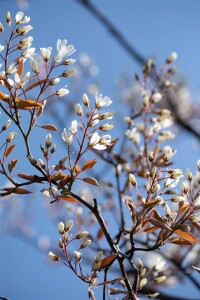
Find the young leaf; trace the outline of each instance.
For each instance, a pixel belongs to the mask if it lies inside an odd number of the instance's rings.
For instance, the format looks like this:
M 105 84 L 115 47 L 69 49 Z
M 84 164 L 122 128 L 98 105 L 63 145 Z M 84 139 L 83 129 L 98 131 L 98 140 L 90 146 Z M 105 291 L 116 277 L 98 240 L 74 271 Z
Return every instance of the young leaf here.
M 12 160 L 8 165 L 8 169 L 10 173 L 11 173 L 16 164 L 17 164 L 18 160 L 16 159 Z
M 40 80 L 28 86 L 24 92 L 26 93 L 28 91 L 42 84 L 47 80 L 45 79 L 41 79 L 43 80 Z
M 144 228 L 144 232 L 153 232 L 159 229 L 157 228 L 159 227 L 154 226 L 150 226 L 152 227 L 149 227 L 145 229 Z
M 62 179 L 66 177 L 66 174 L 64 173 L 57 173 L 53 175 L 52 174 L 51 179 L 57 181 Z
M 25 100 L 18 102 L 18 108 L 21 109 L 36 108 L 41 108 L 42 106 L 43 105 L 39 102 L 33 100 L 27 99 L 29 100 Z
M 70 202 L 77 202 L 77 200 L 71 196 L 57 196 L 56 199 L 58 200 L 62 200 Z
M 11 145 L 7 148 L 5 152 L 4 157 L 7 158 L 14 148 L 16 144 L 13 144 Z
M 114 254 L 108 256 L 101 260 L 100 267 L 100 269 L 102 269 L 106 267 L 108 265 L 115 260 L 118 255 L 118 253 Z
M 199 240 L 190 232 L 186 232 L 182 231 L 179 229 L 180 230 L 175 230 L 174 233 L 178 235 L 191 242 L 198 243 L 199 243 Z
M 24 68 L 24 64 L 23 59 L 20 59 L 18 62 L 18 68 L 17 72 L 20 77 L 22 76 Z
M 6 102 L 8 101 L 8 96 L 4 94 L 4 93 L 0 91 L 0 99 Z
M 14 187 L 6 187 L 8 188 L 3 188 L 2 190 L 16 194 L 29 194 L 33 192 L 30 191 L 22 188 Z
M 95 178 L 91 177 L 86 177 L 81 179 L 83 180 L 83 181 L 87 183 L 92 185 L 99 186 L 99 184 Z
M 82 171 L 85 171 L 91 169 L 97 162 L 97 160 L 96 159 L 92 159 L 90 160 L 89 160 L 85 163 L 84 164 L 82 168 Z
M 167 242 L 175 244 L 184 245 L 193 245 L 193 243 L 189 241 L 184 239 L 185 238 L 173 238 L 175 239 L 171 239 L 167 241 Z
M 38 125 L 38 127 L 48 130 L 53 131 L 58 131 L 58 130 L 54 125 L 50 124 L 46 124 L 44 125 Z
M 163 222 L 153 219 L 148 220 L 151 222 L 149 223 L 151 223 L 157 227 L 165 230 L 172 231 L 172 229 L 165 224 L 163 220 Z

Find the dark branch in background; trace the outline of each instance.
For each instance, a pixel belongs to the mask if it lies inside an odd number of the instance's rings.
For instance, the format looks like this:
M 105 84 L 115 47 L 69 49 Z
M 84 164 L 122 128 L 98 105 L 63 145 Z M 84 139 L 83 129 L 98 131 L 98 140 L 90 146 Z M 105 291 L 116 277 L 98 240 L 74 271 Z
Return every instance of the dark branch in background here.
M 102 24 L 112 36 L 116 39 L 119 44 L 131 57 L 134 60 L 140 65 L 144 65 L 147 61 L 147 59 L 142 55 L 128 42 L 124 36 L 107 17 L 101 12 L 100 12 L 98 8 L 88 0 L 74 0 L 85 7 L 98 21 L 102 23 Z M 171 108 L 174 114 L 176 122 L 178 125 L 187 131 L 193 134 L 196 138 L 200 139 L 200 132 L 199 132 L 191 125 L 185 120 L 181 117 L 174 102 L 172 97 L 168 94 L 167 99 L 167 101 Z

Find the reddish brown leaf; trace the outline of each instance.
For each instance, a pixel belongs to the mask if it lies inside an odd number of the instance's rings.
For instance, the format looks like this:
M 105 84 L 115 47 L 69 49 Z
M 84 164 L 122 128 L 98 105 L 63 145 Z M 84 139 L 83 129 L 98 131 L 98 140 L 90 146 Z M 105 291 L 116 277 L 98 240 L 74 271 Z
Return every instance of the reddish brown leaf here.
M 80 168 L 76 163 L 75 168 L 76 173 L 80 172 L 81 169 Z
M 149 232 L 147 233 L 152 232 L 153 232 L 159 229 L 157 228 L 159 227 L 153 226 L 147 228 L 143 231 L 145 232 Z
M 11 173 L 16 164 L 17 164 L 18 160 L 16 159 L 12 160 L 8 165 L 8 169 L 10 173 Z
M 11 145 L 7 148 L 5 152 L 4 157 L 7 158 L 14 148 L 16 144 L 13 144 Z
M 89 160 L 85 163 L 84 164 L 82 168 L 82 171 L 85 171 L 91 169 L 97 162 L 97 160 L 96 159 L 92 159 L 90 160 Z
M 154 218 L 162 222 L 162 218 L 160 214 L 158 213 L 156 209 L 154 209 L 153 212 Z
M 6 102 L 8 101 L 8 96 L 4 94 L 4 93 L 0 91 L 0 99 Z
M 96 179 L 92 177 L 86 177 L 81 179 L 83 180 L 83 181 L 87 183 L 92 185 L 99 186 L 99 185 Z
M 19 188 L 15 187 L 17 188 L 13 187 L 8 187 L 1 190 L 3 190 L 9 192 L 11 192 L 15 194 L 28 194 L 32 193 L 31 191 L 21 188 Z
M 61 180 L 66 177 L 66 174 L 62 173 L 57 173 L 51 176 L 52 181 L 53 180 L 56 181 Z
M 26 88 L 25 93 L 30 90 L 42 84 L 47 80 L 45 79 L 41 79 L 43 80 L 40 80 L 30 85 Z
M 18 68 L 17 72 L 20 77 L 22 76 L 24 68 L 24 64 L 23 59 L 20 59 L 18 62 Z
M 145 203 L 144 207 L 147 208 L 156 206 L 160 201 L 161 200 L 153 200 L 151 201 L 150 201 L 146 203 Z
M 102 239 L 104 236 L 103 230 L 100 228 L 97 234 L 97 239 L 98 241 Z
M 106 267 L 108 265 L 115 260 L 118 255 L 118 253 L 114 254 L 108 256 L 101 260 L 100 267 L 102 269 Z
M 61 179 L 57 186 L 58 190 L 62 188 L 69 182 L 70 182 L 71 178 L 71 176 L 69 175 L 65 175 L 65 177 Z
M 157 144 L 154 148 L 153 153 L 153 157 L 155 157 L 158 152 L 159 147 L 158 146 Z
M 182 231 L 179 229 L 180 230 L 175 230 L 174 233 L 178 235 L 191 242 L 198 243 L 199 243 L 199 240 L 190 232 L 186 232 Z
M 179 210 L 178 215 L 179 216 L 187 209 L 189 205 L 187 204 L 185 204 L 181 206 Z
M 54 131 L 58 131 L 58 130 L 54 125 L 50 124 L 46 124 L 44 125 L 40 125 L 39 127 L 47 130 Z
M 120 281 L 125 279 L 122 277 L 118 277 L 120 278 L 114 278 L 116 279 L 106 281 L 101 283 L 98 283 L 97 286 L 110 284 L 111 283 L 115 283 L 116 281 Z
M 163 222 L 153 219 L 148 220 L 151 222 L 149 223 L 151 223 L 157 227 L 165 230 L 172 231 L 172 229 L 167 226 L 164 222 L 163 220 Z
M 77 202 L 77 200 L 71 196 L 57 196 L 57 198 L 56 196 L 57 200 L 62 200 L 70 202 Z
M 42 104 L 39 102 L 29 99 L 27 100 L 23 100 L 19 102 L 18 103 L 18 108 L 21 109 L 36 108 L 42 108 Z
M 189 241 L 184 239 L 185 238 L 173 238 L 175 239 L 171 239 L 167 241 L 167 242 L 175 244 L 184 245 L 192 245 L 193 243 Z

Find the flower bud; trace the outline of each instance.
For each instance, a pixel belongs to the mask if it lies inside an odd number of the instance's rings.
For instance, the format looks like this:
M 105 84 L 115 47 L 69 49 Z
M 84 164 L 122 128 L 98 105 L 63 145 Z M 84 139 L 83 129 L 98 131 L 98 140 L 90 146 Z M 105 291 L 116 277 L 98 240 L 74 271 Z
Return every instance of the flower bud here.
M 58 230 L 60 234 L 63 234 L 65 229 L 65 226 L 63 222 L 59 222 L 58 226 Z
M 138 186 L 137 185 L 137 182 L 134 175 L 130 173 L 129 176 L 129 180 L 134 187 Z
M 76 59 L 74 59 L 70 58 L 72 59 L 67 59 L 62 62 L 62 65 L 70 65 L 75 63 L 76 61 Z
M 105 124 L 104 124 L 100 126 L 100 130 L 105 131 L 111 130 L 114 126 L 113 124 L 107 123 Z
M 148 281 L 147 282 L 147 278 L 143 278 L 140 282 L 139 285 L 139 289 L 141 289 L 145 286 L 143 285 L 146 285 Z
M 74 109 L 77 114 L 77 115 L 82 116 L 83 116 L 83 110 L 82 106 L 78 103 L 77 102 L 74 106 Z
M 0 32 L 3 32 L 4 30 L 4 25 L 3 27 L 2 23 L 0 23 Z
M 158 93 L 154 93 L 151 98 L 151 99 L 153 103 L 157 103 L 161 101 L 162 97 L 162 95 L 161 94 L 157 92 Z
M 189 189 L 188 184 L 188 182 L 187 181 L 183 181 L 181 182 L 182 192 L 185 194 L 187 194 Z
M 90 239 L 88 240 L 82 244 L 81 243 L 80 249 L 82 249 L 86 247 L 91 244 L 91 240 Z
M 188 169 L 187 168 L 186 173 L 187 179 L 191 182 L 193 178 L 193 176 L 190 170 Z
M 7 23 L 11 23 L 12 21 L 11 16 L 9 10 L 6 15 L 6 21 Z
M 10 143 L 14 138 L 16 134 L 16 132 L 11 132 L 7 138 L 6 141 L 6 143 Z
M 64 248 L 64 244 L 62 240 L 60 238 L 59 241 L 59 246 L 62 250 Z
M 9 126 L 11 122 L 11 120 L 9 120 L 3 125 L 1 130 L 3 131 L 7 129 Z
M 58 261 L 60 260 L 60 258 L 52 252 L 49 252 L 48 255 L 51 260 Z
M 76 239 L 84 238 L 85 237 L 89 235 L 89 232 L 85 231 L 82 232 L 76 235 Z
M 147 295 L 149 299 L 155 299 L 158 295 L 159 297 L 159 293 L 155 293 L 153 294 L 149 294 Z
M 69 69 L 71 70 L 66 70 L 62 73 L 62 77 L 68 77 L 73 76 L 76 72 L 76 70 L 74 69 Z
M 52 155 L 56 150 L 56 144 L 53 144 L 53 145 L 50 151 Z
M 46 139 L 45 147 L 46 146 L 48 149 L 51 145 L 51 141 L 52 137 L 51 134 L 47 134 Z
M 83 99 L 83 104 L 87 107 L 89 107 L 90 101 L 86 93 L 84 93 L 82 97 Z
M 55 78 L 49 81 L 50 86 L 51 85 L 55 85 L 59 83 L 60 82 L 60 78 L 56 77 L 58 78 Z
M 79 263 L 81 260 L 81 256 L 83 254 L 77 251 L 74 251 L 74 257 Z
M 177 53 L 176 52 L 172 52 L 168 58 L 166 59 L 166 63 L 169 64 L 176 60 L 177 58 Z
M 146 108 L 149 104 L 149 97 L 148 96 L 144 96 L 143 101 L 144 108 L 145 106 Z
M 154 279 L 154 282 L 157 283 L 161 283 L 166 280 L 166 276 L 164 275 L 159 277 L 158 277 Z
M 149 153 L 149 160 L 151 163 L 154 159 L 154 155 L 153 151 Z
M 70 231 L 73 226 L 73 220 L 68 220 L 66 223 L 65 228 L 66 233 L 67 232 Z
M 40 168 L 45 169 L 45 165 L 42 159 L 38 159 L 38 161 Z

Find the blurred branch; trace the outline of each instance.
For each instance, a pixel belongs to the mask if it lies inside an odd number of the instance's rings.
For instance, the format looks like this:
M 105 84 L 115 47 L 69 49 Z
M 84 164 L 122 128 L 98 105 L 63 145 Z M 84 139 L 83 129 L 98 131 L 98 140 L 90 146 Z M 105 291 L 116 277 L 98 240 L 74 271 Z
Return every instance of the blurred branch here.
M 134 48 L 127 40 L 124 36 L 108 18 L 93 4 L 88 0 L 74 0 L 85 7 L 107 30 L 117 41 L 121 46 L 132 58 L 134 60 L 140 65 L 144 65 L 146 63 L 147 59 Z M 187 121 L 181 117 L 174 102 L 172 97 L 168 94 L 167 99 L 167 101 L 171 108 L 174 114 L 176 122 L 179 126 L 183 128 L 187 131 L 193 134 L 196 138 L 200 139 L 200 132 L 199 132 Z

